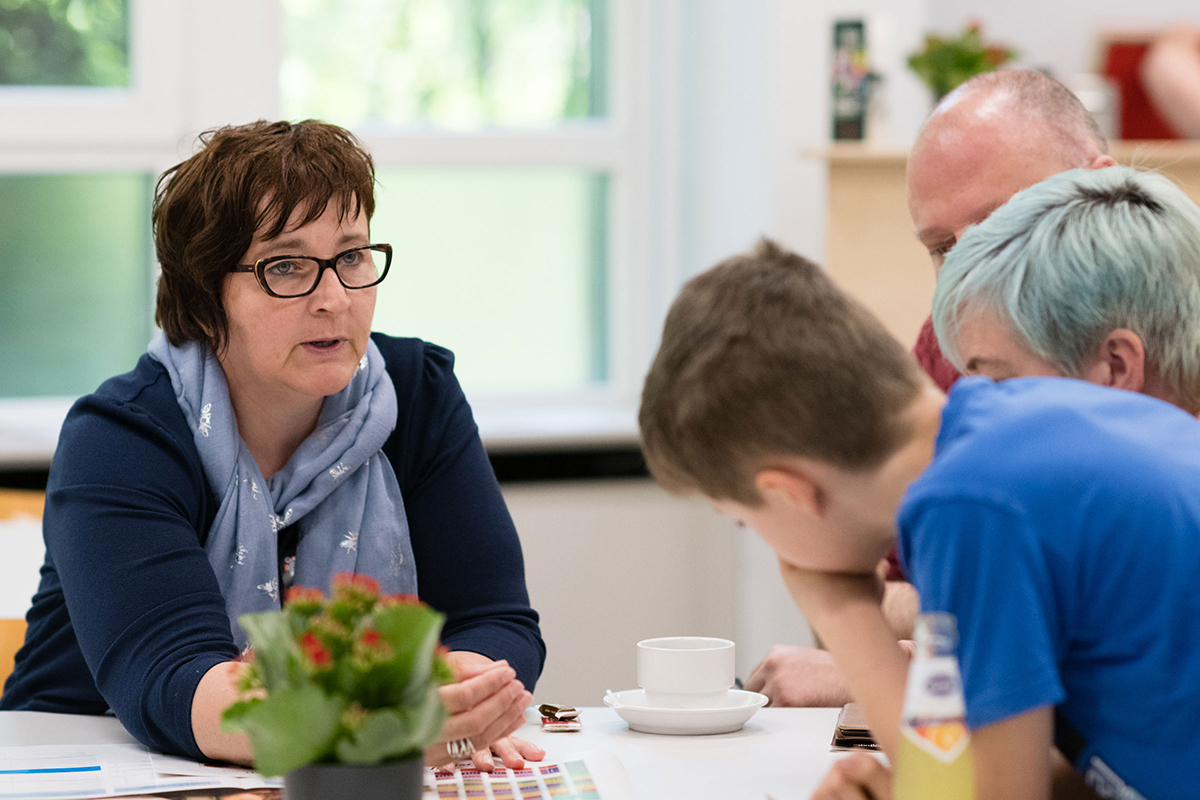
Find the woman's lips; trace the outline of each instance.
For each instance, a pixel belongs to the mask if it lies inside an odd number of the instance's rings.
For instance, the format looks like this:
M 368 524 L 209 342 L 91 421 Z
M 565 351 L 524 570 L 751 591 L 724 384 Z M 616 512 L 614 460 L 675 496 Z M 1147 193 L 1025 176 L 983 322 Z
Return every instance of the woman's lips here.
M 308 352 L 316 354 L 325 354 L 334 353 L 340 350 L 345 343 L 344 339 L 319 339 L 305 342 L 302 345 Z

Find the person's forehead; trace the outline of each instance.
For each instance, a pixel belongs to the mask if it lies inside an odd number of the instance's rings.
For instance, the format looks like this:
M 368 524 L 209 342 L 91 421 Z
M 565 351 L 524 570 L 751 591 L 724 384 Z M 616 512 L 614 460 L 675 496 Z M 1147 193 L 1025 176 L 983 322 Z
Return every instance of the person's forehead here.
M 964 309 L 962 320 L 957 330 L 954 345 L 960 359 L 968 373 L 980 372 L 995 377 L 998 372 L 1007 378 L 1028 375 L 1057 374 L 1057 370 L 1030 349 L 1028 345 L 1006 322 L 1002 312 L 978 305 Z
M 1065 167 L 1048 136 L 1022 139 L 1009 131 L 997 131 L 995 125 L 973 124 L 945 131 L 920 143 L 913 153 L 907 173 L 909 208 L 919 235 L 923 240 L 938 233 L 953 235 L 966 225 L 978 223 L 1018 191 L 1061 171 Z
M 999 313 L 989 308 L 980 307 L 971 303 L 972 307 L 963 309 L 961 321 L 958 327 L 955 343 L 964 361 L 974 358 L 998 358 L 1010 355 L 1020 346 L 1007 325 L 1002 321 Z

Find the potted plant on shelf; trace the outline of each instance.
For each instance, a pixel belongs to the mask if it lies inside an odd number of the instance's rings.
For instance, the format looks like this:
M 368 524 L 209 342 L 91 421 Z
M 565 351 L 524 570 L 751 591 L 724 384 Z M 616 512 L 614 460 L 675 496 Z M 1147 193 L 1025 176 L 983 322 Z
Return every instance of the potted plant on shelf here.
M 224 711 L 222 730 L 249 734 L 258 771 L 266 775 L 283 775 L 288 800 L 331 798 L 418 800 L 422 794 L 423 750 L 437 739 L 447 714 L 437 688 L 453 679 L 438 642 L 444 617 L 410 595 L 380 595 L 377 582 L 364 576 L 342 574 L 334 578 L 331 597 L 316 589 L 291 588 L 281 611 L 242 615 L 239 619 L 253 648 L 253 658 L 241 685 L 244 698 Z
M 979 74 L 994 70 L 1016 58 L 1017 51 L 998 45 L 984 43 L 981 24 L 971 23 L 959 36 L 945 37 L 934 34 L 926 34 L 922 51 L 910 55 L 907 61 L 908 65 L 931 89 L 937 102 L 960 84 Z

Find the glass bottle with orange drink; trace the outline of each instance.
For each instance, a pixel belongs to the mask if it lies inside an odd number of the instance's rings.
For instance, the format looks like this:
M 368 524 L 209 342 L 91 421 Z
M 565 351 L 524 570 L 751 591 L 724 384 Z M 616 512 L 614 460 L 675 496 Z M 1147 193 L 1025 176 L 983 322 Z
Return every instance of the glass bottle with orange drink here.
M 965 720 L 965 703 L 956 651 L 957 629 L 955 616 L 945 613 L 929 613 L 918 616 L 915 629 L 916 653 L 909 669 L 901 723 L 901 736 L 894 776 L 894 795 L 897 800 L 972 800 L 976 797 L 970 735 Z

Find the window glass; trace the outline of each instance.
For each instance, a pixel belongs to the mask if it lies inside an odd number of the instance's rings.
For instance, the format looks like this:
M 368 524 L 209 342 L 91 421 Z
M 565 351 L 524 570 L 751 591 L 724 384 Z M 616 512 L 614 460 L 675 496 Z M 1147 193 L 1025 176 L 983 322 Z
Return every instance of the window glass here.
M 17 86 L 129 87 L 129 25 L 128 0 L 4 0 L 0 5 L 0 85 Z
M 0 397 L 47 395 L 78 395 L 91 392 L 105 379 L 132 369 L 151 336 L 151 267 L 150 200 L 153 180 L 147 174 L 0 175 L 0 242 L 4 248 L 0 264 L 0 362 Z
M 451 348 L 456 353 L 456 372 L 468 393 L 574 390 L 607 379 L 606 211 L 608 179 L 602 174 L 570 169 L 479 169 L 407 168 L 380 170 L 372 240 L 391 243 L 396 250 L 390 274 L 379 289 L 374 328 L 393 335 L 415 336 Z
M 378 124 L 393 126 L 430 125 L 455 129 L 476 129 L 487 126 L 547 127 L 572 119 L 600 116 L 605 114 L 603 0 L 284 0 L 284 53 L 281 68 L 282 101 L 285 118 L 317 117 L 351 127 Z

